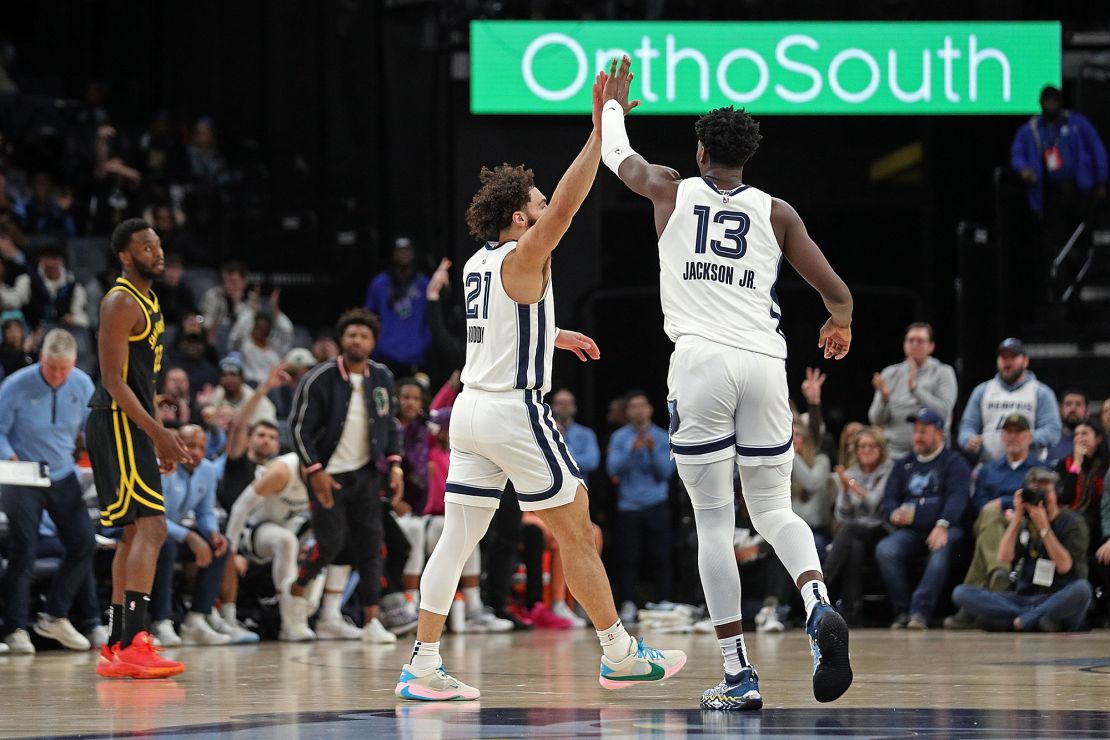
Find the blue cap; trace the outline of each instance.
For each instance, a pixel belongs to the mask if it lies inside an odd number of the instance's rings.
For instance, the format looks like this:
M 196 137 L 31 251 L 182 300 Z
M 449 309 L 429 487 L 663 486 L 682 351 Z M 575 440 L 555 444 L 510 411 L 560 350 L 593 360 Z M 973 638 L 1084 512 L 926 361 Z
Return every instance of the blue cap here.
M 1000 354 L 1006 352 L 1016 355 L 1025 355 L 1026 353 L 1023 343 L 1020 339 L 1014 337 L 1010 337 L 1003 340 L 998 346 L 996 354 Z
M 945 427 L 945 420 L 939 413 L 927 408 L 923 408 L 913 415 L 906 418 L 908 422 L 916 423 L 918 422 L 934 426 L 942 431 Z

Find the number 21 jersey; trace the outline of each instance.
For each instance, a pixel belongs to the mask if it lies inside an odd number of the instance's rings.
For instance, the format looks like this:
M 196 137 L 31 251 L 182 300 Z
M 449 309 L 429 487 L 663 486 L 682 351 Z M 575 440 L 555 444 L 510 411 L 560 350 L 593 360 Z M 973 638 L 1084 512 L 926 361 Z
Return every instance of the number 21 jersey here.
M 684 336 L 695 336 L 718 343 L 785 359 L 787 343 L 779 327 L 781 315 L 776 290 L 782 254 L 770 222 L 772 196 L 745 184 L 731 191 L 720 191 L 707 180 L 699 177 L 680 181 L 674 211 L 659 241 L 661 303 L 665 318 L 664 330 L 673 342 Z

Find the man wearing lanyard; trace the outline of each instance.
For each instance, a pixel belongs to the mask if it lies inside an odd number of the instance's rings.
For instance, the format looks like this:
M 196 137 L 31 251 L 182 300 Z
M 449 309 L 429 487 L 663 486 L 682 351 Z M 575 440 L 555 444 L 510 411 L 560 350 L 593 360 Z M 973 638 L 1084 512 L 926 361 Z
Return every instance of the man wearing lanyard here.
M 1013 514 L 999 548 L 998 561 L 1014 564 L 1011 578 L 1016 580 L 1016 591 L 995 593 L 983 588 L 967 585 L 957 586 L 952 599 L 960 608 L 975 617 L 981 626 L 988 628 L 1051 632 L 1063 630 L 1072 631 L 1080 629 L 1092 597 L 1092 587 L 1086 579 L 1087 569 L 1088 529 L 1082 517 L 1057 505 L 1055 485 L 1057 474 L 1045 468 L 1037 468 L 1029 472 L 1024 489 L 1015 494 Z
M 39 362 L 15 372 L 0 387 L 0 459 L 43 462 L 49 467 L 50 486 L 45 488 L 10 485 L 2 486 L 3 507 L 9 521 L 11 540 L 8 568 L 2 588 L 7 646 L 15 653 L 33 654 L 35 650 L 28 636 L 30 587 L 39 528 L 44 509 L 55 523 L 65 554 L 48 593 L 45 612 L 39 615 L 33 629 L 41 636 L 56 640 L 70 650 L 88 650 L 91 644 L 66 618 L 75 595 L 87 578 L 95 547 L 92 522 L 75 473 L 74 454 L 88 414 L 88 404 L 95 388 L 89 376 L 75 366 L 78 348 L 73 337 L 62 329 L 54 329 L 45 336 Z

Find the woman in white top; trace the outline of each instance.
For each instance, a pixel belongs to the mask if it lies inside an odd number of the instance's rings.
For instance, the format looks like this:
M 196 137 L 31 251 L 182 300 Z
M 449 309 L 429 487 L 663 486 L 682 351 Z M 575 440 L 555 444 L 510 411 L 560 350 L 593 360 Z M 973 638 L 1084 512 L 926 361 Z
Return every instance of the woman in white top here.
M 893 464 L 889 458 L 886 438 L 879 427 L 864 427 L 855 438 L 852 451 L 855 462 L 848 468 L 838 465 L 836 469 L 838 488 L 835 511 L 836 534 L 828 551 L 824 565 L 827 580 L 833 593 L 839 593 L 843 606 L 842 611 L 851 623 L 857 615 L 862 594 L 861 569 L 866 558 L 870 557 L 876 544 L 888 531 L 878 512 Z

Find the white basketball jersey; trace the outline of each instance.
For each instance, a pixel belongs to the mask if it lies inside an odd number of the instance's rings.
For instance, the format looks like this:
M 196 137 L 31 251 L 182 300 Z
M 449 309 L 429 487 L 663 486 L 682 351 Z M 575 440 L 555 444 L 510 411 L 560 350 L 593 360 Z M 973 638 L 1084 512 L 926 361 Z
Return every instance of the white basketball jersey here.
M 1031 424 L 1035 423 L 1037 411 L 1037 394 L 1039 382 L 1034 380 L 1025 383 L 1015 390 L 1007 390 L 996 377 L 988 381 L 980 405 L 982 425 L 982 446 L 981 461 L 988 462 L 999 459 L 1006 453 L 1001 440 L 1001 433 L 1004 420 L 1013 413 L 1020 413 L 1028 419 Z M 1034 449 L 1033 454 L 1037 456 L 1038 450 Z
M 282 524 L 294 515 L 308 510 L 309 498 L 306 486 L 300 475 L 300 462 L 297 453 L 289 453 L 276 458 L 276 461 L 289 467 L 289 481 L 283 490 L 275 494 L 262 497 L 262 503 L 254 512 L 250 519 L 251 526 L 266 522 Z
M 691 178 L 680 181 L 674 211 L 659 241 L 661 301 L 665 318 L 664 329 L 672 341 L 691 334 L 718 343 L 785 359 L 787 343 L 779 327 L 781 313 L 775 289 L 783 256 L 771 225 L 771 196 L 746 184 L 724 193 L 703 178 Z
M 466 387 L 488 391 L 538 390 L 545 394 L 551 389 L 551 369 L 554 350 L 555 330 L 553 291 L 550 279 L 541 300 L 533 304 L 518 304 L 507 295 L 501 279 L 501 269 L 504 258 L 518 246 L 516 240 L 500 244 L 488 243 L 467 261 L 464 270 L 464 291 L 467 328 L 466 358 L 461 378 Z

